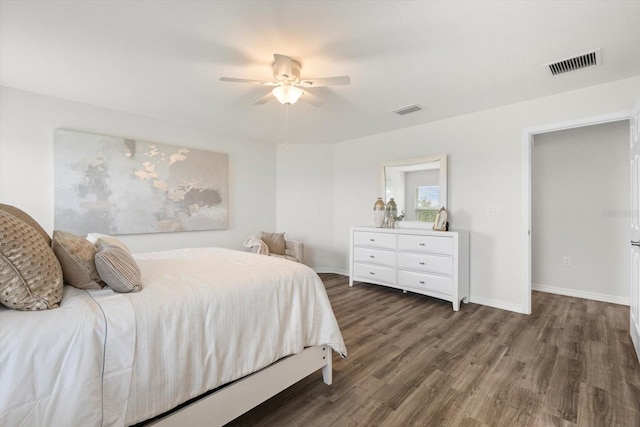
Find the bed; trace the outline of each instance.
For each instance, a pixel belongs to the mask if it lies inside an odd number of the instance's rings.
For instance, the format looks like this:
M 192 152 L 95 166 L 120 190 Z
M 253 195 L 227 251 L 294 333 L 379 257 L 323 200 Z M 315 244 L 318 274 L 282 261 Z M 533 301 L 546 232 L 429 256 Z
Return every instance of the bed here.
M 197 248 L 133 255 L 142 275 L 143 289 L 134 293 L 116 293 L 110 289 L 84 290 L 65 285 L 59 309 L 29 312 L 0 307 L 0 425 L 25 426 L 116 426 L 144 423 L 162 425 L 222 425 L 315 371 L 322 370 L 324 381 L 330 385 L 332 349 L 343 357 L 347 352 L 322 282 L 314 271 L 304 265 L 281 259 L 220 248 Z

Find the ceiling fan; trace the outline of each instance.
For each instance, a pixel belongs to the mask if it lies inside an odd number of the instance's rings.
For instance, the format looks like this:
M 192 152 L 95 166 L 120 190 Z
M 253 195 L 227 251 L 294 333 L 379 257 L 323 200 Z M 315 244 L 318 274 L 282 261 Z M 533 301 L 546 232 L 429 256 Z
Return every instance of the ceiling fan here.
M 267 81 L 226 77 L 221 77 L 220 81 L 256 84 L 273 88 L 269 93 L 254 102 L 255 105 L 261 105 L 266 103 L 275 97 L 283 105 L 291 105 L 297 102 L 301 98 L 315 106 L 321 105 L 323 101 L 305 89 L 310 88 L 331 86 L 346 85 L 350 84 L 350 76 L 343 76 L 303 79 L 300 78 L 300 72 L 301 66 L 299 62 L 285 55 L 278 54 L 274 54 L 273 71 L 274 81 Z

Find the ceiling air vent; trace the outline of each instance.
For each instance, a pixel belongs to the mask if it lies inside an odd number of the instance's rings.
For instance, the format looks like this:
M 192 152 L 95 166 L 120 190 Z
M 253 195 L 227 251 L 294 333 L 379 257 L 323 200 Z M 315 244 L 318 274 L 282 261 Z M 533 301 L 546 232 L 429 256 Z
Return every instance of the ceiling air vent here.
M 552 63 L 544 64 L 549 67 L 549 70 L 552 76 L 563 74 L 582 69 L 600 65 L 601 61 L 601 48 L 593 51 L 573 57 Z
M 418 111 L 420 111 L 422 108 L 415 104 L 411 104 L 394 110 L 392 112 L 397 114 L 400 115 L 404 115 Z

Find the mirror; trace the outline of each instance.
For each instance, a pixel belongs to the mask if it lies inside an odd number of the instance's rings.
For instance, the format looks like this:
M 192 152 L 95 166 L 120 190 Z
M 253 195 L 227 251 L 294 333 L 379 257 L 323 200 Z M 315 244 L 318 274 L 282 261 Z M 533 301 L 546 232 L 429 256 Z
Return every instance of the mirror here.
M 381 190 L 383 191 L 385 203 L 394 197 L 399 217 L 404 211 L 404 218 L 396 223 L 396 227 L 431 227 L 441 207 L 447 207 L 447 154 L 439 154 L 428 156 L 383 162 L 381 169 Z

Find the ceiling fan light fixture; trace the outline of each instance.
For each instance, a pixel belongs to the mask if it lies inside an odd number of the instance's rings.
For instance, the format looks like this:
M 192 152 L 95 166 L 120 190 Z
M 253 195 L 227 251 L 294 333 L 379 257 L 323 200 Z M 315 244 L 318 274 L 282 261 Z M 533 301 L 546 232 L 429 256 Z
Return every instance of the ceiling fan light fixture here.
M 272 93 L 279 102 L 284 105 L 292 105 L 296 103 L 303 94 L 303 90 L 295 86 L 287 85 L 276 86 L 272 91 Z
M 320 87 L 349 85 L 351 82 L 349 76 L 344 76 L 322 77 L 310 79 L 300 79 L 300 70 L 301 66 L 299 62 L 285 55 L 278 54 L 274 54 L 273 70 L 274 80 L 269 81 L 230 77 L 220 77 L 221 81 L 228 82 L 257 84 L 263 86 L 268 86 L 274 89 L 266 93 L 260 98 L 254 102 L 254 105 L 262 105 L 276 98 L 282 104 L 286 106 L 293 105 L 304 95 L 304 101 L 309 103 L 316 107 L 322 105 L 322 100 L 304 89 L 311 87 Z

